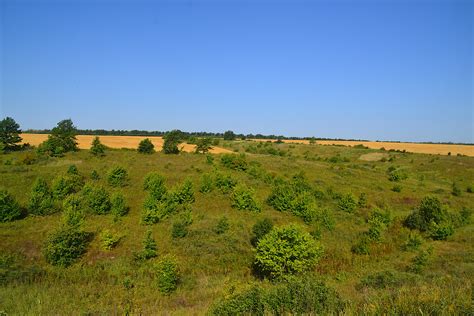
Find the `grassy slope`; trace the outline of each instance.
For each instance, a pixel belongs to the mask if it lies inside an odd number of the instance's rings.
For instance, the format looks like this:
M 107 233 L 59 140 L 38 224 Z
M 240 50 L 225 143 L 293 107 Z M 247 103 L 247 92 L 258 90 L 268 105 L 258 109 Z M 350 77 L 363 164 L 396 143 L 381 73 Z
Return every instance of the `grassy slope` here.
M 36 177 L 42 176 L 49 182 L 58 174 L 65 172 L 70 164 L 76 164 L 80 172 L 89 182 L 91 170 L 97 170 L 103 179 L 98 181 L 112 191 L 104 179 L 111 165 L 125 166 L 131 175 L 129 185 L 122 189 L 132 210 L 119 223 L 114 223 L 111 216 L 89 216 L 86 221 L 86 230 L 97 233 L 87 253 L 79 262 L 67 269 L 53 267 L 47 264 L 41 254 L 42 244 L 49 233 L 59 225 L 61 214 L 43 217 L 30 217 L 10 223 L 0 224 L 0 253 L 15 255 L 17 267 L 13 269 L 22 275 L 0 286 L 0 309 L 12 314 L 71 314 L 132 311 L 148 314 L 157 310 L 168 310 L 179 314 L 204 313 L 214 301 L 234 288 L 238 289 L 255 280 L 250 268 L 253 258 L 253 249 L 250 243 L 252 225 L 260 218 L 269 217 L 278 225 L 302 221 L 289 214 L 277 212 L 263 202 L 262 214 L 254 214 L 231 209 L 229 197 L 216 191 L 205 195 L 198 192 L 201 174 L 217 168 L 230 173 L 240 181 L 256 188 L 259 199 L 264 202 L 272 186 L 243 172 L 228 171 L 221 167 L 216 156 L 214 167 L 206 162 L 206 156 L 189 154 L 167 156 L 162 154 L 140 155 L 133 151 L 116 150 L 107 152 L 107 157 L 98 159 L 83 151 L 26 166 L 16 164 L 25 153 L 8 154 L 0 157 L 3 161 L 12 160 L 13 165 L 0 165 L 0 186 L 8 189 L 22 205 L 26 205 L 30 188 Z M 340 193 L 367 194 L 369 206 L 386 205 L 398 219 L 406 216 L 427 194 L 434 194 L 453 210 L 457 211 L 464 207 L 474 209 L 474 194 L 465 193 L 466 186 L 474 184 L 474 158 L 395 153 L 388 153 L 395 158 L 393 162 L 369 162 L 358 160 L 359 155 L 380 151 L 333 146 L 280 144 L 272 146 L 288 153 L 283 157 L 258 154 L 248 155 L 247 160 L 257 162 L 266 173 L 289 178 L 299 171 L 304 171 L 309 182 L 324 192 L 329 188 Z M 400 251 L 400 246 L 408 232 L 396 221 L 384 235 L 384 241 L 374 246 L 371 256 L 358 256 L 351 253 L 350 248 L 357 235 L 368 228 L 365 219 L 369 209 L 361 209 L 350 215 L 338 210 L 335 201 L 326 198 L 319 203 L 332 211 L 336 220 L 335 231 L 323 231 L 321 241 L 325 248 L 325 256 L 312 273 L 319 274 L 347 300 L 351 301 L 350 310 L 376 311 L 377 306 L 385 304 L 390 291 L 368 289 L 359 292 L 354 286 L 367 274 L 388 269 L 403 271 L 417 253 Z M 160 257 L 165 254 L 175 255 L 179 263 L 182 278 L 177 291 L 169 297 L 159 294 L 153 276 L 153 260 L 143 264 L 135 264 L 132 259 L 133 252 L 141 249 L 141 242 L 147 227 L 140 224 L 141 207 L 146 195 L 142 188 L 144 174 L 154 170 L 165 176 L 168 188 L 180 183 L 189 176 L 195 185 L 196 201 L 193 205 L 194 222 L 190 227 L 190 235 L 174 241 L 171 237 L 171 218 L 152 226 Z M 433 245 L 434 253 L 427 269 L 414 283 L 398 289 L 402 293 L 397 299 L 408 302 L 421 292 L 426 291 L 425 301 L 441 304 L 440 297 L 456 297 L 460 300 L 470 300 L 474 270 L 474 224 L 459 229 L 446 242 L 431 241 L 422 247 Z M 100 249 L 97 234 L 106 227 L 125 236 L 118 247 L 109 252 Z M 401 182 L 403 188 L 400 194 L 392 191 L 393 183 L 388 180 L 386 170 L 391 165 L 400 166 L 410 176 Z M 222 216 L 228 217 L 232 228 L 225 234 L 217 235 L 211 231 Z M 242 152 L 250 145 L 247 141 L 224 144 L 230 149 Z M 451 196 L 452 181 L 457 181 L 464 192 L 460 197 Z M 347 158 L 348 162 L 331 163 L 324 160 L 337 155 Z M 129 281 L 134 287 L 124 286 Z

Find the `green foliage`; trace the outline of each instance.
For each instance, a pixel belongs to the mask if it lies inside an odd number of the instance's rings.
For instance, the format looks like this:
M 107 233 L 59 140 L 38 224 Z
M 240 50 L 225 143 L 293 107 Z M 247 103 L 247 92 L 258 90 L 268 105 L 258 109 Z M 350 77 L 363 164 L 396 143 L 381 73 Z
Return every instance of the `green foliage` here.
M 119 220 L 117 219 L 124 216 L 129 213 L 129 207 L 126 202 L 124 195 L 120 192 L 117 192 L 113 193 L 110 200 L 111 200 L 111 208 L 110 210 L 113 215 L 115 220 Z
M 212 165 L 214 164 L 214 159 L 213 155 L 209 154 L 207 154 L 206 157 L 206 163 Z
M 225 167 L 234 170 L 244 171 L 248 169 L 248 165 L 245 154 L 223 154 L 221 157 L 221 164 Z
M 401 192 L 402 188 L 402 186 L 398 184 L 395 184 L 392 188 L 391 190 L 394 192 L 398 192 L 397 193 Z
M 1 152 L 6 151 L 14 150 L 20 148 L 19 144 L 23 139 L 19 136 L 21 133 L 20 127 L 12 117 L 6 117 L 0 121 L 0 144 L 2 148 Z
M 67 172 L 68 175 L 79 175 L 79 173 L 76 165 L 73 164 L 69 166 Z
M 255 285 L 249 289 L 240 293 L 234 294 L 224 299 L 218 301 L 210 310 L 210 315 L 324 315 L 337 314 L 342 312 L 344 305 L 338 293 L 319 280 L 309 277 L 292 277 L 287 280 L 274 284 L 270 287 L 265 288 Z
M 431 223 L 440 224 L 447 219 L 447 212 L 445 208 L 441 203 L 438 198 L 432 196 L 428 196 L 423 199 L 420 204 L 417 210 L 413 211 L 404 221 L 405 226 L 412 229 L 417 229 L 421 231 L 425 231 L 429 230 Z
M 35 181 L 31 190 L 28 206 L 29 213 L 37 215 L 46 215 L 51 214 L 57 211 L 57 210 L 54 204 L 53 197 L 52 193 L 46 181 L 42 178 L 37 178 Z
M 230 130 L 226 131 L 225 131 L 223 136 L 224 140 L 231 140 L 229 141 L 235 140 L 236 136 L 234 132 Z
M 388 173 L 388 179 L 393 182 L 396 182 L 407 179 L 407 174 L 400 170 L 396 169 L 391 171 Z
M 366 234 L 361 234 L 360 236 L 354 245 L 352 245 L 351 250 L 354 254 L 362 255 L 366 255 L 370 254 L 370 239 L 368 235 Z
M 106 189 L 101 186 L 93 185 L 86 185 L 83 190 L 83 195 L 85 199 L 86 204 L 93 213 L 99 215 L 109 214 L 111 207 L 110 197 Z
M 313 267 L 318 261 L 322 255 L 323 251 L 321 245 L 314 240 L 310 235 L 297 226 L 292 225 L 274 229 L 260 240 L 257 246 L 255 260 L 255 265 L 259 272 L 272 279 L 278 279 L 287 277 L 289 275 L 303 272 Z
M 52 191 L 53 197 L 57 200 L 63 200 L 68 194 L 76 193 L 80 191 L 84 185 L 84 180 L 82 176 L 75 174 L 71 174 L 67 173 L 69 174 L 57 176 L 52 183 Z
M 235 187 L 231 196 L 231 203 L 232 207 L 241 210 L 246 210 L 254 212 L 261 212 L 261 205 L 257 200 L 255 194 L 255 190 L 246 186 L 242 184 Z
M 82 196 L 78 194 L 73 194 L 66 197 L 63 202 L 63 222 L 70 227 L 78 227 L 82 226 L 85 220 L 84 202 Z
M 158 253 L 157 252 L 157 246 L 155 241 L 152 235 L 152 231 L 151 230 L 147 230 L 143 241 L 142 242 L 143 247 L 142 251 L 136 254 L 135 255 L 135 259 L 140 260 L 147 260 L 152 258 L 157 257 Z
M 49 235 L 43 247 L 43 254 L 47 262 L 56 266 L 68 267 L 76 261 L 86 252 L 90 239 L 90 234 L 75 227 L 64 226 Z
M 460 188 L 456 182 L 453 182 L 452 185 L 452 195 L 455 196 L 461 196 L 462 192 L 461 188 Z
M 137 151 L 140 153 L 147 154 L 151 154 L 155 152 L 153 143 L 151 141 L 149 138 L 146 138 L 141 141 L 140 142 Z
M 367 206 L 367 195 L 365 193 L 361 193 L 359 196 L 358 205 L 359 208 L 366 208 Z
M 422 236 L 416 231 L 413 231 L 412 233 L 411 231 L 405 243 L 403 244 L 402 249 L 402 250 L 409 251 L 418 250 L 421 245 L 423 244 L 424 240 Z
M 215 178 L 215 185 L 222 193 L 226 194 L 232 191 L 233 189 L 237 184 L 237 180 L 235 179 L 230 175 L 228 175 L 220 173 L 216 173 Z
M 106 155 L 105 154 L 105 152 L 106 146 L 101 143 L 99 137 L 94 137 L 94 138 L 91 144 L 90 153 L 93 155 L 98 157 Z
M 144 189 L 149 192 L 150 196 L 159 201 L 161 201 L 165 196 L 167 192 L 165 185 L 165 178 L 161 175 L 155 172 L 150 172 L 145 176 L 144 183 Z
M 213 230 L 215 233 L 219 235 L 224 233 L 228 231 L 230 227 L 227 217 L 224 216 L 220 218 Z
M 213 139 L 205 137 L 207 138 L 199 138 L 196 143 L 196 147 L 195 152 L 197 153 L 201 153 L 205 154 L 209 152 L 210 149 L 212 149 L 211 143 Z
M 108 173 L 107 180 L 110 186 L 115 187 L 123 187 L 127 185 L 128 181 L 128 173 L 126 169 L 122 167 L 118 166 L 114 166 L 116 167 L 111 168 Z
M 100 176 L 98 172 L 95 170 L 94 169 L 91 173 L 91 179 L 94 180 L 100 180 Z
M 253 225 L 252 230 L 253 236 L 251 240 L 252 246 L 256 246 L 261 238 L 262 238 L 267 234 L 273 229 L 273 225 L 272 221 L 268 218 L 264 218 L 264 219 L 258 221 Z
M 183 222 L 179 221 L 172 224 L 172 237 L 176 239 L 177 238 L 184 238 L 188 233 L 187 225 Z
M 165 134 L 164 137 L 163 152 L 166 154 L 179 154 L 179 150 L 178 146 L 179 144 L 182 140 L 182 132 L 178 130 L 174 130 Z
M 100 236 L 100 240 L 101 248 L 104 250 L 111 250 L 117 246 L 121 238 L 119 235 L 113 233 L 109 230 L 106 229 L 101 232 Z
M 182 185 L 168 192 L 166 199 L 168 200 L 168 203 L 174 203 L 179 204 L 192 203 L 195 201 L 193 185 L 190 179 L 186 179 Z
M 421 273 L 425 269 L 429 262 L 431 255 L 433 251 L 431 247 L 426 250 L 420 250 L 418 254 L 413 259 L 411 263 L 407 268 L 409 272 L 417 273 L 417 274 Z
M 148 225 L 154 224 L 166 218 L 170 215 L 176 212 L 177 208 L 177 204 L 166 200 L 162 201 L 158 201 L 150 195 L 145 201 L 143 207 L 141 222 Z
M 433 221 L 431 221 L 428 229 L 429 235 L 433 240 L 445 240 L 450 236 L 454 234 L 454 227 L 451 222 L 447 221 L 444 221 L 440 223 L 439 224 Z
M 203 174 L 201 177 L 201 185 L 199 191 L 202 193 L 207 193 L 211 192 L 214 188 L 214 184 L 212 176 L 209 174 Z
M 50 135 L 48 135 L 48 139 L 44 142 L 38 148 L 39 152 L 47 154 L 51 156 L 62 156 L 64 153 L 78 150 L 76 136 L 77 131 L 71 119 L 67 119 L 59 122 L 56 127 L 53 128 Z
M 0 222 L 9 222 L 18 219 L 22 216 L 22 211 L 19 204 L 15 200 L 9 192 L 5 190 L 0 190 Z
M 341 196 L 338 202 L 338 208 L 341 210 L 351 213 L 354 211 L 357 205 L 354 195 L 352 193 L 348 193 L 348 194 Z
M 165 257 L 156 264 L 155 268 L 157 280 L 158 287 L 161 293 L 168 295 L 175 291 L 177 287 L 179 279 L 179 274 L 178 265 L 175 259 L 170 257 Z

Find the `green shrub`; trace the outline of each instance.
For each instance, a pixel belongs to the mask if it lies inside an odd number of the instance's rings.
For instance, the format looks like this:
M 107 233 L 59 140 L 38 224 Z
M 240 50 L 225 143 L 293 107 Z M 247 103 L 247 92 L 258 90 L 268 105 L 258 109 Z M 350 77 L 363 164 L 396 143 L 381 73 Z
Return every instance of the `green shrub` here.
M 46 181 L 42 178 L 37 178 L 33 184 L 28 204 L 29 213 L 37 215 L 46 215 L 51 214 L 57 211 L 57 210 L 54 204 L 52 193 Z
M 168 295 L 175 291 L 177 287 L 179 279 L 179 274 L 178 267 L 177 263 L 175 259 L 169 257 L 165 257 L 157 263 L 156 267 L 156 271 L 157 281 L 158 287 L 161 293 Z
M 262 289 L 258 286 L 254 286 L 248 290 L 241 293 L 235 294 L 231 296 L 221 300 L 215 303 L 211 308 L 210 315 L 228 316 L 233 315 L 264 315 L 265 309 L 265 302 L 264 293 Z
M 469 193 L 474 193 L 474 186 L 472 185 L 468 185 L 466 189 L 466 192 Z
M 90 153 L 93 155 L 98 157 L 106 155 L 105 154 L 105 152 L 106 146 L 101 143 L 99 137 L 94 137 L 94 138 L 91 144 Z
M 333 213 L 326 209 L 319 209 L 317 213 L 316 214 L 316 219 L 319 224 L 325 228 L 330 231 L 334 230 L 335 226 L 336 223 L 334 218 Z
M 75 138 L 77 132 L 76 128 L 71 120 L 67 119 L 68 120 L 63 120 L 58 123 L 57 126 L 52 129 L 50 135 L 48 135 L 48 139 L 41 144 L 38 148 L 38 152 L 53 156 L 62 156 L 65 152 L 76 151 L 78 150 L 77 144 L 76 137 Z
M 94 180 L 100 180 L 100 178 L 99 173 L 95 170 L 94 169 L 91 173 L 91 179 Z
M 304 222 L 308 224 L 314 221 L 317 216 L 317 212 L 318 212 L 316 204 L 313 196 L 306 192 L 300 193 L 302 194 L 297 194 L 294 198 L 291 203 L 291 212 L 295 215 L 301 217 L 304 221 Z
M 67 225 L 71 227 L 78 227 L 82 226 L 85 220 L 84 204 L 83 197 L 77 194 L 73 194 L 66 197 L 63 202 L 63 222 Z
M 186 179 L 182 185 L 169 192 L 166 198 L 169 202 L 170 203 L 183 204 L 188 203 L 192 203 L 195 201 L 193 185 L 190 179 Z
M 214 188 L 214 183 L 211 175 L 209 174 L 203 174 L 201 177 L 201 185 L 199 191 L 202 193 L 207 193 L 211 192 Z
M 173 130 L 165 134 L 163 138 L 164 138 L 163 151 L 166 154 L 179 154 L 179 150 L 178 146 L 181 141 L 183 137 L 181 131 L 177 130 Z
M 52 183 L 52 191 L 53 197 L 57 200 L 63 200 L 68 194 L 76 193 L 80 191 L 84 185 L 84 181 L 82 176 L 75 174 L 68 174 L 64 176 L 59 176 L 54 179 Z
M 12 221 L 18 219 L 22 216 L 22 211 L 20 207 L 20 206 L 11 195 L 10 193 L 5 190 L 0 190 L 0 222 L 7 222 Z
M 129 207 L 126 202 L 124 195 L 120 192 L 114 192 L 116 193 L 112 194 L 111 201 L 111 212 L 116 220 L 120 217 L 125 216 L 129 211 Z
M 244 171 L 247 170 L 248 166 L 245 154 L 239 154 L 241 155 L 233 154 L 223 154 L 221 157 L 221 164 L 225 167 L 234 170 Z
M 113 187 L 122 187 L 127 185 L 128 179 L 128 174 L 125 168 L 118 166 L 111 168 L 108 173 L 107 180 L 109 184 Z
M 293 225 L 277 228 L 271 231 L 260 240 L 257 246 L 255 260 L 255 265 L 259 272 L 272 279 L 278 279 L 287 277 L 289 275 L 303 272 L 314 266 L 318 261 L 323 253 L 321 245 L 314 240 L 311 235 L 305 232 L 300 228 Z
M 151 141 L 149 138 L 146 138 L 141 141 L 140 142 L 137 149 L 138 152 L 144 154 L 151 154 L 155 152 L 153 143 Z
M 89 208 L 94 214 L 101 215 L 108 214 L 111 208 L 111 204 L 109 194 L 106 189 L 100 186 L 86 185 L 83 190 L 83 194 L 86 203 Z
M 417 250 L 422 245 L 424 241 L 422 236 L 417 232 L 415 231 L 412 232 L 411 231 L 405 243 L 404 244 L 403 243 L 402 250 L 409 251 Z
M 175 238 L 184 238 L 188 233 L 187 224 L 181 221 L 176 221 L 178 222 L 173 223 L 172 228 L 172 237 Z
M 222 234 L 228 231 L 230 226 L 230 225 L 227 218 L 225 216 L 220 218 L 213 230 L 216 234 Z
M 438 198 L 430 196 L 423 198 L 417 210 L 413 211 L 404 221 L 404 225 L 412 229 L 417 229 L 421 231 L 427 231 L 429 228 L 432 221 L 436 224 L 439 224 L 443 222 L 447 219 L 447 212 L 445 208 L 441 203 Z
M 226 194 L 232 191 L 233 189 L 237 184 L 237 180 L 236 180 L 230 175 L 226 175 L 219 173 L 216 174 L 215 183 L 216 187 L 223 193 Z
M 157 257 L 158 253 L 157 252 L 157 246 L 155 241 L 152 235 L 152 231 L 151 230 L 147 230 L 145 234 L 144 240 L 142 242 L 143 248 L 140 252 L 135 254 L 135 259 L 138 260 L 147 260 L 152 258 Z
M 367 206 L 367 195 L 365 193 L 361 193 L 359 196 L 358 203 L 358 207 L 361 208 L 366 208 Z
M 176 212 L 177 204 L 167 201 L 157 201 L 151 196 L 149 196 L 144 203 L 141 220 L 143 224 L 151 225 L 157 223 L 162 220 L 166 218 L 170 215 Z
M 354 195 L 351 193 L 347 193 L 349 194 L 344 195 L 339 199 L 338 204 L 339 209 L 350 213 L 354 211 L 357 205 Z
M 402 189 L 402 186 L 398 184 L 395 184 L 392 188 L 391 190 L 394 192 L 400 193 Z
M 461 189 L 456 182 L 453 182 L 452 185 L 452 195 L 455 196 L 461 196 L 462 191 Z
M 201 153 L 205 154 L 209 152 L 210 149 L 212 149 L 211 142 L 212 141 L 211 138 L 206 137 L 204 138 L 200 138 L 196 141 L 196 145 L 195 152 L 197 153 Z
M 68 167 L 67 174 L 72 175 L 78 175 L 79 173 L 79 172 L 76 165 L 73 164 Z
M 366 255 L 370 254 L 370 240 L 367 234 L 361 234 L 357 241 L 356 242 L 351 248 L 351 252 L 358 255 Z
M 450 222 L 446 221 L 442 222 L 438 224 L 436 222 L 432 221 L 430 224 L 428 231 L 429 232 L 429 236 L 434 240 L 445 240 L 450 236 L 454 234 L 454 228 L 452 224 Z
M 150 196 L 159 201 L 161 201 L 165 196 L 167 192 L 165 185 L 165 178 L 161 175 L 155 172 L 150 172 L 145 176 L 144 183 L 144 189 L 149 192 Z
M 390 171 L 388 175 L 388 179 L 393 182 L 396 182 L 407 179 L 408 175 L 400 170 L 395 169 L 395 170 Z
M 43 253 L 47 262 L 53 265 L 66 267 L 69 266 L 82 256 L 86 251 L 91 238 L 90 234 L 73 227 L 65 226 L 49 235 L 43 247 Z
M 254 212 L 261 212 L 261 205 L 257 200 L 255 195 L 255 191 L 251 188 L 246 187 L 246 186 L 242 184 L 235 187 L 231 196 L 231 203 L 232 207 L 241 210 L 246 210 Z
M 419 274 L 420 273 L 425 269 L 429 262 L 432 252 L 432 248 L 430 248 L 426 250 L 420 250 L 416 257 L 414 257 L 411 263 L 408 267 L 408 271 L 411 272 Z
M 115 234 L 110 231 L 106 229 L 104 230 L 103 230 L 100 236 L 100 240 L 101 248 L 104 250 L 111 250 L 117 246 L 121 238 L 119 235 Z
M 263 237 L 271 231 L 273 227 L 273 225 L 272 221 L 268 218 L 264 218 L 264 219 L 258 221 L 254 224 L 252 228 L 253 236 L 251 240 L 252 245 L 256 246 L 261 238 Z

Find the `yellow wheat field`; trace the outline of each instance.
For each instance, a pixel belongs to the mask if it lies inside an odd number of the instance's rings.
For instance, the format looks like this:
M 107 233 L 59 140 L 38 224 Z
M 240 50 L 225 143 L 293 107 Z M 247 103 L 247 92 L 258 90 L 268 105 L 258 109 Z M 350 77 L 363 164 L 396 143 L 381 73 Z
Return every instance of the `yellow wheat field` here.
M 146 138 L 149 138 L 155 146 L 155 150 L 159 151 L 162 148 L 164 141 L 162 137 L 151 136 L 147 137 L 139 136 L 99 136 L 101 142 L 106 146 L 112 148 L 131 148 L 136 149 L 140 141 Z M 48 135 L 44 134 L 21 134 L 24 143 L 28 143 L 31 145 L 37 146 L 47 139 Z M 79 149 L 89 149 L 92 141 L 95 136 L 93 135 L 76 135 Z M 187 152 L 194 152 L 196 146 L 194 145 L 182 143 L 178 146 Z M 229 153 L 232 151 L 219 147 L 214 147 L 209 151 L 216 154 L 223 153 Z

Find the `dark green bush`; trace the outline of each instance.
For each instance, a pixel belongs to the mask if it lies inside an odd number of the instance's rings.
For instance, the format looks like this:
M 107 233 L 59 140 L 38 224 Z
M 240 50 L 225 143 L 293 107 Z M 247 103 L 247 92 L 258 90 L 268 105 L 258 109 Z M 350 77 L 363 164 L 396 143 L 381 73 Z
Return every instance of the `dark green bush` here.
M 204 138 L 200 138 L 196 141 L 196 145 L 195 152 L 197 153 L 201 153 L 205 154 L 209 152 L 210 149 L 212 149 L 211 143 L 213 139 L 206 137 Z
M 402 188 L 402 186 L 398 184 L 395 184 L 392 188 L 391 190 L 394 192 L 398 192 L 397 193 L 401 192 Z
M 129 211 L 129 207 L 126 202 L 124 195 L 120 192 L 114 192 L 116 193 L 112 194 L 111 201 L 111 212 L 116 220 L 120 217 L 125 216 Z
M 155 152 L 153 143 L 151 141 L 149 138 L 146 138 L 139 142 L 139 144 L 137 150 L 140 153 L 147 154 L 151 154 Z
M 78 228 L 65 226 L 49 235 L 43 247 L 43 253 L 47 262 L 53 265 L 66 267 L 69 266 L 82 256 L 86 251 L 91 238 L 91 234 L 80 230 Z
M 354 245 L 352 245 L 351 250 L 354 254 L 362 255 L 366 255 L 370 254 L 370 240 L 367 234 L 361 234 L 360 236 Z
M 241 155 L 233 154 L 223 154 L 221 157 L 221 163 L 224 167 L 235 170 L 243 171 L 247 170 L 248 166 L 248 165 L 245 154 L 239 154 Z
M 166 154 L 179 154 L 180 151 L 178 147 L 179 143 L 182 141 L 183 137 L 182 132 L 178 130 L 174 130 L 165 134 L 164 137 L 163 152 Z
M 255 260 L 255 266 L 259 273 L 272 279 L 279 279 L 287 277 L 289 275 L 303 272 L 313 267 L 319 260 L 323 252 L 321 245 L 312 238 L 311 235 L 305 232 L 297 226 L 291 225 L 289 226 L 274 229 L 264 236 L 259 242 L 257 246 Z
M 264 219 L 258 221 L 254 224 L 252 228 L 253 236 L 251 240 L 252 245 L 255 246 L 258 244 L 259 240 L 271 231 L 273 227 L 273 225 L 272 221 L 268 218 L 264 218 Z
M 65 152 L 76 151 L 78 150 L 77 144 L 76 137 L 75 138 L 77 132 L 76 128 L 71 120 L 67 119 L 68 120 L 63 120 L 58 123 L 57 126 L 52 129 L 50 135 L 48 135 L 48 139 L 39 146 L 38 149 L 39 152 L 52 156 L 62 156 Z
M 51 214 L 57 211 L 57 209 L 54 204 L 53 197 L 52 193 L 46 181 L 42 178 L 37 178 L 34 183 L 31 192 L 28 204 L 29 213 L 37 215 L 46 215 Z
M 462 192 L 461 188 L 460 188 L 456 182 L 453 182 L 452 185 L 452 195 L 455 196 L 461 196 Z
M 83 177 L 77 174 L 68 174 L 64 176 L 59 176 L 54 179 L 52 183 L 52 191 L 53 197 L 57 200 L 63 200 L 68 194 L 76 193 L 80 191 L 84 185 L 84 181 Z
M 421 273 L 425 269 L 429 262 L 432 252 L 432 248 L 430 248 L 426 250 L 420 250 L 418 254 L 413 259 L 411 263 L 408 267 L 407 270 L 410 272 L 417 273 Z
M 109 184 L 113 187 L 122 187 L 127 185 L 128 179 L 128 174 L 125 168 L 118 166 L 111 168 L 108 173 L 107 180 Z
M 251 188 L 246 187 L 246 186 L 242 184 L 235 187 L 231 196 L 231 203 L 232 207 L 241 210 L 246 210 L 254 212 L 261 212 L 261 205 L 257 200 L 255 195 L 255 191 Z
M 447 221 L 444 221 L 438 224 L 436 222 L 432 221 L 430 224 L 428 231 L 429 232 L 429 236 L 434 240 L 445 240 L 450 236 L 454 234 L 454 227 L 451 222 Z
M 66 197 L 63 202 L 63 222 L 67 225 L 71 227 L 80 227 L 84 223 L 85 217 L 84 204 L 83 196 L 77 194 L 73 194 Z
M 83 194 L 86 204 L 92 212 L 98 215 L 102 215 L 110 213 L 111 205 L 110 198 L 109 194 L 106 189 L 100 186 L 90 185 L 86 185 L 83 190 Z
M 388 179 L 393 182 L 396 182 L 407 179 L 407 174 L 400 170 L 396 169 L 391 171 L 390 171 L 388 175 Z
M 98 157 L 106 155 L 105 154 L 105 152 L 106 146 L 101 143 L 99 137 L 94 137 L 94 138 L 91 144 L 90 153 L 93 155 Z
M 342 210 L 350 213 L 354 211 L 357 205 L 354 195 L 352 193 L 348 193 L 348 194 L 341 196 L 341 197 L 338 202 L 338 208 Z
M 230 226 L 227 218 L 225 216 L 221 218 L 220 218 L 213 230 L 217 234 L 222 234 L 228 231 Z
M 417 210 L 413 211 L 404 221 L 404 225 L 412 229 L 417 229 L 421 231 L 427 231 L 429 228 L 432 221 L 436 224 L 440 224 L 446 220 L 448 214 L 445 208 L 441 203 L 438 198 L 430 196 L 423 198 Z
M 226 175 L 219 173 L 217 173 L 215 179 L 215 184 L 218 189 L 223 193 L 225 194 L 231 192 L 233 189 L 237 184 L 237 180 L 236 180 L 230 175 Z
M 7 222 L 12 221 L 18 219 L 22 216 L 22 211 L 20 207 L 20 206 L 11 195 L 10 193 L 5 190 L 0 190 L 0 222 Z
M 182 185 L 167 193 L 166 199 L 170 202 L 167 203 L 174 203 L 179 204 L 192 203 L 195 201 L 193 185 L 190 179 L 186 179 Z
M 111 250 L 117 246 L 121 238 L 118 234 L 115 234 L 110 231 L 106 229 L 101 232 L 100 237 L 101 248 L 104 250 Z
M 167 192 L 165 185 L 165 178 L 161 175 L 155 172 L 150 172 L 145 176 L 144 183 L 144 189 L 149 192 L 150 196 L 159 201 L 161 201 L 165 196 Z
M 79 173 L 79 172 L 76 165 L 73 164 L 68 167 L 67 174 L 74 175 L 78 175 Z
M 158 201 L 150 195 L 144 203 L 141 220 L 143 224 L 151 225 L 157 223 L 162 220 L 166 218 L 170 215 L 176 212 L 178 204 L 167 201 Z
M 100 178 L 99 173 L 95 170 L 94 169 L 91 173 L 91 179 L 94 180 L 100 180 Z
M 203 174 L 201 178 L 201 185 L 199 191 L 202 193 L 207 193 L 211 192 L 214 188 L 214 183 L 211 175 L 209 174 Z
M 179 221 L 172 224 L 172 237 L 175 238 L 184 238 L 188 233 L 187 224 L 181 221 Z
M 177 287 L 179 279 L 179 275 L 178 266 L 176 260 L 170 257 L 165 257 L 157 263 L 156 267 L 156 271 L 157 281 L 158 287 L 161 293 L 168 295 L 175 291 Z
M 403 245 L 402 248 L 402 250 L 407 251 L 411 251 L 419 249 L 419 248 L 423 243 L 424 242 L 423 238 L 417 231 L 413 231 L 412 233 L 411 231 L 406 241 Z
M 151 230 L 147 230 L 145 234 L 144 240 L 142 241 L 143 249 L 139 252 L 135 254 L 135 259 L 138 260 L 147 260 L 152 258 L 157 257 L 158 253 L 157 250 L 157 246 L 155 241 L 152 235 L 152 231 Z

